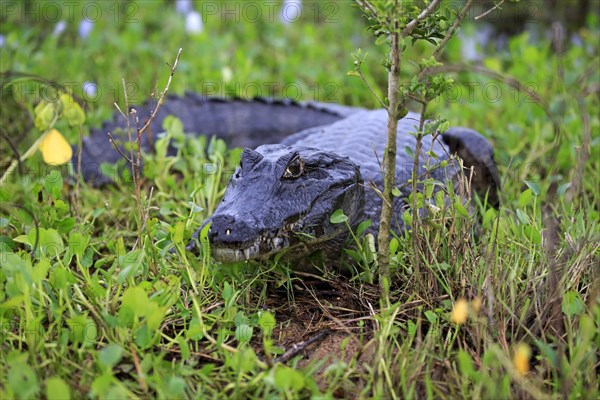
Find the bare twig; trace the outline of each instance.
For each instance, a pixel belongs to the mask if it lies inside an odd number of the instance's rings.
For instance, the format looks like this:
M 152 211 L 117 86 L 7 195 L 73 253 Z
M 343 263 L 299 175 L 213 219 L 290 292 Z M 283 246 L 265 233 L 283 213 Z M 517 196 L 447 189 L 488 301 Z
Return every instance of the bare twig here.
M 362 71 L 359 66 L 359 68 L 357 68 L 357 71 L 363 81 L 367 86 L 367 87 L 379 103 L 380 104 L 382 108 L 387 108 L 387 106 L 383 101 L 376 93 L 364 75 Z
M 152 112 L 150 117 L 148 120 L 139 132 L 139 134 L 144 133 L 154 119 L 158 111 L 161 107 L 164 102 L 164 99 L 167 93 L 169 88 L 176 69 L 182 52 L 182 48 L 180 48 L 177 55 L 174 63 L 171 67 L 171 72 L 164 90 L 160 94 L 157 104 L 155 108 Z
M 8 136 L 3 130 L 4 129 L 0 128 L 0 137 L 10 146 L 12 150 L 15 155 L 15 159 L 16 165 L 20 175 L 22 175 L 22 169 L 21 156 L 18 150 L 12 141 Z
M 136 110 L 132 110 L 127 114 L 123 114 L 126 119 L 127 125 L 128 143 L 132 143 L 131 128 L 130 114 Z M 126 110 L 129 110 L 129 105 L 128 96 L 125 79 L 122 79 L 122 83 L 124 95 L 125 105 Z M 129 145 L 130 159 L 131 168 L 136 168 L 133 162 L 134 159 L 133 154 L 133 148 Z M 132 177 L 134 180 L 134 184 L 136 184 L 134 170 L 132 169 Z
M 138 358 L 137 353 L 133 345 L 134 344 L 130 344 L 130 349 L 132 356 L 132 357 L 138 378 L 138 381 L 144 393 L 148 393 L 148 387 L 146 382 L 144 378 L 144 373 Z
M 412 236 L 414 256 L 414 271 L 419 284 L 422 284 L 422 278 L 420 266 L 421 262 L 421 256 L 419 246 L 419 236 L 420 236 L 418 228 L 419 222 L 419 214 L 417 206 L 417 196 L 415 195 L 417 192 L 417 181 L 416 177 L 419 171 L 419 162 L 422 146 L 423 131 L 425 120 L 425 116 L 427 109 L 427 103 L 423 103 L 422 107 L 421 116 L 419 123 L 419 128 L 416 140 L 416 145 L 414 155 L 412 176 L 411 179 L 413 198 L 412 207 L 413 214 L 412 219 Z
M 146 225 L 149 218 L 150 206 L 152 200 L 154 187 L 151 187 L 149 196 L 148 200 L 148 204 L 146 208 L 146 212 L 144 216 L 143 225 L 146 231 L 147 237 L 150 244 L 151 242 L 150 228 Z M 150 246 L 152 257 L 152 269 L 155 274 L 158 274 L 158 268 L 156 254 L 156 250 L 154 246 Z
M 300 342 L 295 344 L 288 350 L 283 354 L 275 359 L 274 361 L 280 363 L 284 363 L 299 353 L 307 347 L 314 343 L 322 340 L 331 333 L 331 329 L 327 329 L 322 331 L 305 341 Z
M 486 16 L 492 12 L 500 7 L 504 2 L 504 0 L 500 0 L 500 2 L 496 4 L 495 5 L 495 6 L 479 15 L 474 18 L 476 20 L 478 20 Z
M 4 172 L 0 178 L 0 186 L 5 182 L 12 172 L 18 165 L 31 156 L 37 151 L 42 141 L 43 141 L 50 131 L 50 129 L 48 129 L 39 137 L 23 155 L 19 158 L 13 161 L 9 166 Z M 49 125 L 49 127 L 53 127 L 58 119 L 59 115 L 56 113 L 52 121 Z
M 368 1 L 360 0 L 356 0 L 356 1 L 360 7 L 361 7 L 368 10 L 372 13 L 374 17 L 377 17 L 377 13 L 375 9 L 373 7 Z
M 114 139 L 111 133 L 107 131 L 107 135 L 109 139 L 109 141 L 112 146 L 128 163 L 133 164 L 133 162 L 128 156 L 124 154 Z
M 442 0 L 433 0 L 416 18 L 407 24 L 401 33 L 401 37 L 406 37 L 417 27 L 418 23 L 434 12 L 439 5 Z
M 138 227 L 137 244 L 141 246 L 145 217 L 142 209 L 141 188 L 141 176 L 140 172 L 141 166 L 142 135 L 151 125 L 163 103 L 170 86 L 182 52 L 181 47 L 178 52 L 174 63 L 171 67 L 170 75 L 164 89 L 160 95 L 157 103 L 150 116 L 143 126 L 140 128 L 136 110 L 132 108 L 127 115 L 122 111 L 116 103 L 115 106 L 127 122 L 127 132 L 129 143 L 133 143 L 131 131 L 131 118 L 134 118 L 136 129 L 136 141 L 137 149 L 134 160 L 133 147 L 129 148 L 130 155 L 128 158 L 125 154 L 119 147 L 110 133 L 107 133 L 110 141 L 113 146 L 119 153 L 131 166 L 132 177 L 136 193 L 136 198 L 138 209 Z M 129 110 L 129 103 L 125 80 L 122 80 L 126 109 Z M 154 265 L 156 268 L 156 259 L 153 252 Z
M 473 0 L 468 0 L 464 7 L 457 16 L 457 17 L 450 29 L 447 32 L 443 39 L 438 45 L 436 49 L 433 54 L 433 57 L 437 59 L 456 30 L 457 29 L 471 7 L 473 3 Z

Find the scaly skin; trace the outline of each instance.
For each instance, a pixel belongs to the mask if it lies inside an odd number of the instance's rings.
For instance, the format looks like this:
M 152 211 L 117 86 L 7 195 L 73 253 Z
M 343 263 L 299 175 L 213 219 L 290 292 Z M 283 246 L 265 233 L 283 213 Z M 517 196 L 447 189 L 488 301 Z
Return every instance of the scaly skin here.
M 262 143 L 281 143 L 261 145 L 254 150 L 246 148 L 242 154 L 240 165 L 229 182 L 223 199 L 213 215 L 204 224 L 211 224 L 208 236 L 212 255 L 217 261 L 230 262 L 252 259 L 265 259 L 283 250 L 293 257 L 302 257 L 319 248 L 325 248 L 330 255 L 339 254 L 347 233 L 345 224 L 330 224 L 330 216 L 338 209 L 342 209 L 353 227 L 367 218 L 372 221 L 370 232 L 377 234 L 382 201 L 372 186 L 382 188 L 381 162 L 387 133 L 387 112 L 383 110 L 366 111 L 361 109 L 320 103 L 297 103 L 285 101 L 261 101 L 211 99 L 187 93 L 183 98 L 175 97 L 169 99 L 152 125 L 154 131 L 158 132 L 165 116 L 173 114 L 182 120 L 186 132 L 214 134 L 225 139 L 232 146 L 254 147 Z M 481 195 L 487 195 L 489 204 L 497 206 L 498 176 L 490 144 L 477 132 L 464 128 L 452 128 L 435 139 L 430 136 L 422 138 L 423 150 L 418 176 L 424 175 L 429 164 L 429 177 L 439 181 L 441 188 L 448 180 L 455 180 L 459 172 L 458 164 L 449 156 L 456 153 L 462 158 L 466 167 L 473 167 L 475 172 L 474 188 Z M 406 201 L 413 185 L 405 184 L 412 175 L 413 161 L 406 149 L 416 150 L 416 138 L 411 134 L 417 131 L 419 115 L 410 113 L 398 122 L 398 145 L 396 183 L 401 189 L 401 196 L 395 198 L 393 229 L 399 232 L 404 229 L 401 216 L 408 207 Z M 97 132 L 83 141 L 84 179 L 94 178 L 84 168 L 92 163 L 117 161 L 119 155 L 114 151 L 110 151 L 108 141 Z M 105 132 L 125 123 L 115 120 L 103 126 Z M 95 184 L 108 182 L 105 176 L 96 176 Z M 431 150 L 437 157 L 427 156 Z M 187 249 L 195 247 L 193 241 Z

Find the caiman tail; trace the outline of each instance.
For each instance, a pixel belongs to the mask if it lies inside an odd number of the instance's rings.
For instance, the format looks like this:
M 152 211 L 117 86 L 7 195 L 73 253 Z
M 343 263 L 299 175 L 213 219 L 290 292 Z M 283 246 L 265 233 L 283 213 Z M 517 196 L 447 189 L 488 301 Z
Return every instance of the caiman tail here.
M 331 103 L 309 102 L 300 102 L 284 99 L 257 98 L 249 100 L 236 98 L 228 99 L 205 96 L 193 93 L 187 93 L 183 96 L 169 96 L 159 110 L 150 127 L 151 135 L 144 134 L 142 140 L 142 148 L 146 151 L 150 150 L 152 138 L 158 133 L 163 131 L 163 120 L 169 115 L 173 115 L 182 121 L 185 132 L 189 134 L 215 136 L 224 139 L 229 146 L 255 148 L 264 144 L 281 142 L 285 137 L 309 128 L 331 124 L 362 110 L 361 108 L 343 106 Z M 109 131 L 118 142 L 127 142 L 127 120 L 117 111 L 111 120 L 104 123 L 101 128 L 92 128 L 90 136 L 84 138 L 82 144 L 82 175 L 85 181 L 97 186 L 113 182 L 110 178 L 100 172 L 100 163 L 115 163 L 123 158 L 112 146 L 107 135 Z M 134 106 L 136 111 L 135 116 L 130 116 L 130 126 L 135 139 L 136 125 L 134 118 L 138 118 L 140 128 L 148 120 L 156 105 L 156 101 L 150 101 L 141 106 Z M 75 148 L 73 162 L 77 166 L 77 152 Z

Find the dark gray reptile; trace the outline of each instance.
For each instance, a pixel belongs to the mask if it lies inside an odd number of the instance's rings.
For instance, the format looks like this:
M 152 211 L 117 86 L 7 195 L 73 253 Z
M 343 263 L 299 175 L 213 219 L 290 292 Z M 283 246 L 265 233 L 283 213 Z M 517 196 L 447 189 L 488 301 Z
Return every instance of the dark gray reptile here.
M 232 146 L 246 147 L 241 156 L 241 162 L 228 183 L 223 200 L 214 213 L 204 224 L 211 224 L 208 236 L 213 258 L 226 262 L 266 258 L 284 250 L 293 257 L 301 257 L 319 248 L 326 248 L 328 254 L 338 254 L 347 235 L 345 224 L 330 224 L 330 216 L 336 209 L 343 209 L 352 228 L 365 219 L 372 220 L 371 233 L 377 231 L 382 201 L 370 184 L 382 188 L 382 175 L 378 160 L 382 159 L 387 133 L 387 114 L 385 110 L 368 110 L 325 103 L 259 100 L 225 100 L 187 94 L 183 97 L 172 97 L 166 102 L 152 126 L 153 132 L 159 132 L 164 116 L 174 115 L 182 120 L 186 133 L 215 135 L 224 138 Z M 486 139 L 475 131 L 464 128 L 451 128 L 435 140 L 430 136 L 423 138 L 423 152 L 420 159 L 433 165 L 450 159 L 450 155 L 457 154 L 463 159 L 466 168 L 474 167 L 473 187 L 482 196 L 487 196 L 489 205 L 497 206 L 499 182 L 492 148 Z M 405 201 L 410 192 L 410 185 L 404 185 L 412 174 L 413 160 L 405 148 L 416 149 L 416 140 L 412 134 L 419 123 L 419 115 L 410 112 L 398 124 L 397 184 L 402 187 L 400 196 L 394 199 L 395 222 L 394 229 L 403 230 L 401 214 L 408 208 Z M 104 134 L 124 125 L 122 118 L 117 117 L 83 140 L 82 154 L 84 178 L 97 184 L 111 181 L 98 173 L 98 163 L 117 161 L 120 156 L 111 148 Z M 451 161 L 444 167 L 431 168 L 430 176 L 442 183 L 456 179 L 459 173 L 458 164 Z M 138 109 L 138 116 L 148 115 L 151 104 Z M 431 150 L 439 157 L 436 161 L 424 154 Z M 425 175 L 425 167 L 420 165 L 419 175 Z M 194 249 L 194 241 L 187 249 Z

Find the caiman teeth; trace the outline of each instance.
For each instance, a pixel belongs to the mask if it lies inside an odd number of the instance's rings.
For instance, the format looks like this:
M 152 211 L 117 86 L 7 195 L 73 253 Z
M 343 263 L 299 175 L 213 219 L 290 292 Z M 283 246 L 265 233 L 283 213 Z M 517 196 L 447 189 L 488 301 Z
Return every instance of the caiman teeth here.
M 285 224 L 283 228 L 278 231 L 269 231 L 262 234 L 253 242 L 244 248 L 236 248 L 233 246 L 213 247 L 213 255 L 217 260 L 229 262 L 246 261 L 250 260 L 254 258 L 259 258 L 280 250 L 286 247 L 290 239 L 290 234 L 293 234 L 293 229 L 298 226 L 299 221 Z M 226 235 L 232 233 L 228 229 Z
M 283 243 L 284 241 L 284 239 L 277 237 L 276 237 L 271 240 L 271 242 L 273 247 L 278 249 Z

